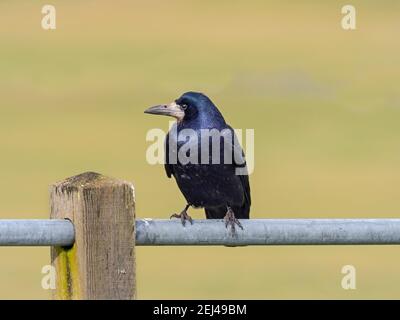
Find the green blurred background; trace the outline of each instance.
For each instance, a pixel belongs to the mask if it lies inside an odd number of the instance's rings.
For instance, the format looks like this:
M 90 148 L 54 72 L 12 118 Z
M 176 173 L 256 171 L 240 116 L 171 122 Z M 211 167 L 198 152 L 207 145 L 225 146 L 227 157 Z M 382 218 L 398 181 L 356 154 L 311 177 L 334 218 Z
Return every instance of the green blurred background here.
M 184 201 L 174 181 L 167 179 L 162 165 L 152 166 L 146 163 L 146 131 L 156 127 L 168 129 L 167 118 L 145 116 L 142 111 L 148 106 L 172 100 L 187 90 L 203 91 L 213 99 L 234 128 L 255 128 L 255 170 L 251 178 L 253 202 L 252 216 L 258 218 L 372 218 L 399 217 L 400 213 L 400 93 L 399 88 L 400 64 L 400 3 L 396 1 L 351 1 L 357 11 L 357 31 L 345 31 L 340 27 L 342 1 L 148 1 L 50 1 L 57 8 L 57 28 L 54 32 L 41 29 L 41 8 L 47 1 L 0 1 L 0 218 L 48 218 L 48 186 L 55 181 L 89 170 L 135 182 L 138 217 L 166 218 L 183 207 Z M 230 248 L 194 247 L 139 247 L 137 251 L 138 297 L 142 299 L 157 298 L 400 298 L 400 247 L 310 246 Z M 0 298 L 50 298 L 50 293 L 41 288 L 41 267 L 49 262 L 49 248 L 8 248 L 0 247 Z M 341 267 L 347 264 L 355 265 L 357 272 L 357 289 L 348 291 L 341 289 Z M 193 218 L 203 218 L 203 211 L 191 210 Z

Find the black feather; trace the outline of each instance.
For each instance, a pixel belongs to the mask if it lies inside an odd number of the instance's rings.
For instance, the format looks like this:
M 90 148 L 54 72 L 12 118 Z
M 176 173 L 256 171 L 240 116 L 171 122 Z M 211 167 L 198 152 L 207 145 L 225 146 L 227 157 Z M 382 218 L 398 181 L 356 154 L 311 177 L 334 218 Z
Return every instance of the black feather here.
M 174 176 L 179 188 L 189 204 L 195 207 L 204 207 L 207 219 L 221 219 L 226 215 L 228 205 L 232 209 L 237 219 L 249 219 L 251 200 L 249 178 L 247 174 L 237 175 L 236 168 L 246 169 L 246 163 L 244 159 L 244 152 L 240 146 L 236 148 L 234 141 L 236 137 L 234 131 L 225 121 L 221 113 L 208 97 L 199 93 L 189 92 L 176 100 L 176 104 L 183 104 L 187 106 L 184 119 L 176 124 L 167 135 L 165 143 L 165 170 L 168 177 Z M 201 129 L 216 129 L 227 133 L 221 136 L 219 154 L 220 164 L 211 164 L 212 156 L 210 151 L 210 164 L 201 164 Z M 192 129 L 196 132 L 199 155 L 197 164 L 190 163 L 182 164 L 175 156 L 185 142 L 177 141 L 177 136 L 183 129 Z M 230 164 L 224 164 L 224 144 L 231 148 L 234 161 Z M 213 142 L 211 138 L 210 145 L 211 151 Z

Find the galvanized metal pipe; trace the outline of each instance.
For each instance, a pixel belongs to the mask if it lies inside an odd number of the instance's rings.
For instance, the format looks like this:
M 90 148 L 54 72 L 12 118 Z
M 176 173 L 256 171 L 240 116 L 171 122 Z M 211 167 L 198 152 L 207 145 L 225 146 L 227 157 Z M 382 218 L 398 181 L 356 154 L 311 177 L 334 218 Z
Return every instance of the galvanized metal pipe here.
M 143 246 L 180 245 L 222 245 L 233 246 L 256 245 L 367 245 L 400 244 L 400 219 L 261 219 L 241 220 L 244 229 L 236 228 L 236 233 L 232 235 L 231 230 L 226 228 L 222 220 L 194 220 L 193 226 L 188 223 L 183 227 L 179 220 L 143 219 L 136 221 L 136 244 Z M 0 220 L 0 246 L 68 246 L 74 243 L 74 226 L 69 220 Z
M 74 244 L 74 225 L 68 220 L 52 220 L 48 219 L 38 220 L 34 219 L 28 220 L 24 220 L 20 219 L 16 220 L 2 220 L 0 222 L 0 246 L 68 246 Z
M 178 220 L 161 220 L 143 219 L 136 222 L 137 229 L 136 239 L 137 245 L 222 245 L 233 246 L 256 245 L 348 245 L 387 244 L 400 244 L 400 219 L 262 219 L 240 220 L 244 230 L 236 227 L 236 234 L 232 235 L 230 228 L 226 229 L 222 220 L 194 220 L 193 226 L 188 222 L 184 228 Z

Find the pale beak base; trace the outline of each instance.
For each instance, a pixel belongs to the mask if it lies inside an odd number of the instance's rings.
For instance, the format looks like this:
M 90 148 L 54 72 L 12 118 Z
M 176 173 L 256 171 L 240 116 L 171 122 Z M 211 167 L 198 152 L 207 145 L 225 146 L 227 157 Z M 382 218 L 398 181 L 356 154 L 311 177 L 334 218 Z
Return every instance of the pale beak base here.
M 151 107 L 145 110 L 144 113 L 151 114 L 160 115 L 171 116 L 175 118 L 179 121 L 180 121 L 184 118 L 185 114 L 184 110 L 177 104 L 174 102 L 172 103 L 163 105 L 159 105 Z

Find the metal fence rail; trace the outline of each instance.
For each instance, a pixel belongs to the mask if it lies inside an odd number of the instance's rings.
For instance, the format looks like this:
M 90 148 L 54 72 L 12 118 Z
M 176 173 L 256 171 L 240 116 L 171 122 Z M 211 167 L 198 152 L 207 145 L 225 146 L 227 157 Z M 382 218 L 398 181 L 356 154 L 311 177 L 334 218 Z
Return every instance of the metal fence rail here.
M 244 230 L 237 228 L 235 236 L 226 228 L 222 220 L 194 220 L 193 226 L 188 223 L 184 226 L 177 220 L 149 219 L 138 219 L 136 223 L 136 245 L 147 246 L 178 245 L 222 245 L 233 246 L 256 245 L 376 245 L 400 244 L 400 219 L 261 219 L 241 220 Z M 52 220 L 0 220 L 0 246 L 68 246 L 74 243 L 74 225 L 68 220 L 54 219 Z
M 55 287 L 52 298 L 65 300 L 76 299 L 136 299 L 136 246 L 183 246 L 220 245 L 231 246 L 264 245 L 400 245 L 400 219 L 259 219 L 241 220 L 244 229 L 237 228 L 235 233 L 225 226 L 223 220 L 196 220 L 183 226 L 179 219 L 136 219 L 134 186 L 129 182 L 104 176 L 93 172 L 87 172 L 50 185 L 50 220 L 0 220 L 0 246 L 50 246 L 51 263 L 55 270 Z
M 136 221 L 137 231 L 136 239 L 138 245 L 227 245 L 231 246 L 254 245 L 347 245 L 388 244 L 400 244 L 400 219 L 262 219 L 240 220 L 244 230 L 236 228 L 236 237 L 232 235 L 221 220 L 195 220 L 193 225 L 187 224 L 184 228 L 179 221 L 145 219 Z
M 61 219 L 59 220 L 46 219 L 40 220 L 35 219 L 27 220 L 18 219 L 12 220 L 4 220 L 0 219 L 0 246 L 68 246 L 74 244 L 74 226 L 70 221 Z

